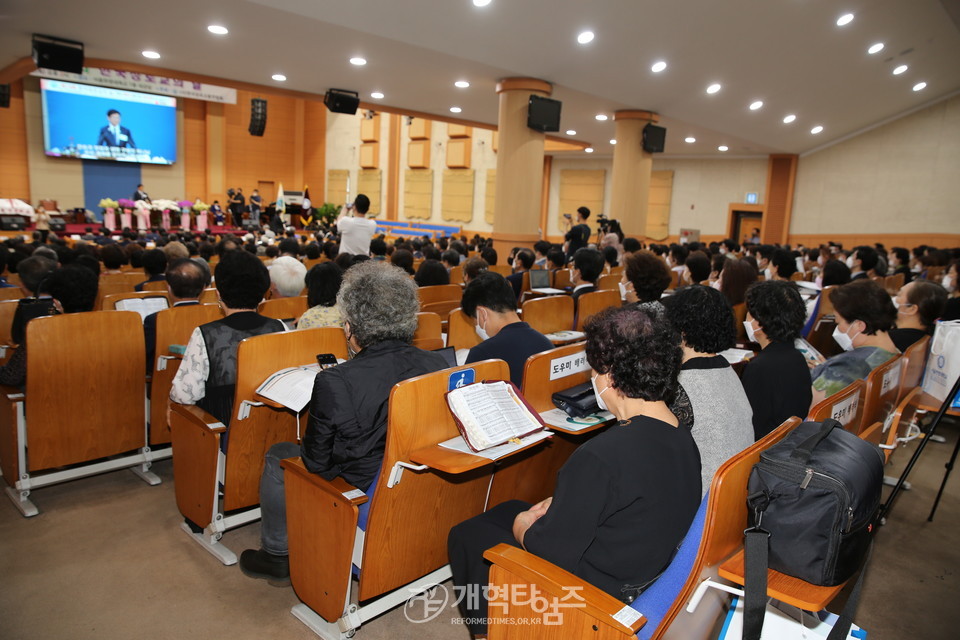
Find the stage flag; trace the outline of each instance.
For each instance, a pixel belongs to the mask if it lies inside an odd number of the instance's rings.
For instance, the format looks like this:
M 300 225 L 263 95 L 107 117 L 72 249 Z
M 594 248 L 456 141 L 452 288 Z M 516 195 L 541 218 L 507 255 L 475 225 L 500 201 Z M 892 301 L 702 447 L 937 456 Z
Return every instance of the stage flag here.
M 278 193 L 276 202 L 275 207 L 279 214 L 284 214 L 286 210 L 285 205 L 284 195 L 284 191 L 281 182 L 278 187 Z
M 301 207 L 305 211 L 312 207 L 312 203 L 309 196 L 309 191 L 308 186 L 305 186 L 304 189 L 302 203 Z

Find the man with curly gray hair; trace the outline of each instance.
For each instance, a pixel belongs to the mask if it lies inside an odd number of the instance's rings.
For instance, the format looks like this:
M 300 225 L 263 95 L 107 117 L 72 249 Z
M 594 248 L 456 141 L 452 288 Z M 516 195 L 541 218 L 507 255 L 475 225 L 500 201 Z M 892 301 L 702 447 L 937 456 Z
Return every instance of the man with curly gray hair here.
M 339 477 L 368 493 L 376 480 L 385 449 L 389 392 L 396 382 L 446 368 L 445 358 L 436 353 L 426 352 L 410 345 L 416 329 L 419 306 L 416 286 L 403 270 L 382 262 L 369 261 L 352 266 L 345 274 L 336 302 L 342 314 L 351 360 L 316 375 L 310 407 L 308 425 L 301 444 L 279 442 L 268 451 L 260 484 L 261 524 L 261 550 L 245 550 L 240 557 L 240 568 L 248 576 L 278 582 L 289 581 L 285 498 L 281 460 L 300 455 L 308 470 L 330 480 Z M 366 507 L 362 505 L 360 523 L 366 522 Z

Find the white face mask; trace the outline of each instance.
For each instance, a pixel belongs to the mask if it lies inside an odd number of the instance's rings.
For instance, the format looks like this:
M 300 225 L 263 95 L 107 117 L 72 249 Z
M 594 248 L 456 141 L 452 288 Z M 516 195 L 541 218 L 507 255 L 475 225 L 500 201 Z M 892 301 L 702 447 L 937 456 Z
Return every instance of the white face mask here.
M 627 290 L 626 284 L 621 281 L 618 284 L 621 299 L 626 299 L 628 291 Z
M 596 399 L 598 405 L 600 409 L 605 411 L 608 410 L 607 406 L 602 398 L 602 393 L 610 387 L 606 387 L 602 390 L 598 391 L 596 384 L 596 377 L 591 377 L 591 383 Z
M 770 280 L 773 278 L 771 269 L 768 267 L 764 269 L 764 275 L 766 280 Z
M 817 260 L 818 265 L 822 266 L 825 264 L 825 260 L 824 256 L 820 255 Z
M 853 340 L 859 332 L 852 338 L 847 333 L 840 331 L 839 326 L 837 326 L 833 333 L 833 338 L 844 351 L 851 351 L 854 347 Z
M 948 292 L 952 292 L 954 286 L 953 277 L 949 275 L 945 275 L 942 279 L 942 285 Z
M 722 255 L 727 255 L 727 250 L 724 246 L 719 249 L 719 253 Z
M 851 271 L 854 267 L 854 258 L 852 255 L 847 257 L 846 262 L 847 267 L 851 269 Z
M 751 321 L 742 321 L 745 328 L 748 340 L 748 341 L 753 342 L 759 342 L 756 337 Z
M 479 338 L 483 341 L 488 340 L 490 336 L 487 333 L 483 325 L 485 323 L 481 321 L 478 309 L 476 320 L 475 331 Z

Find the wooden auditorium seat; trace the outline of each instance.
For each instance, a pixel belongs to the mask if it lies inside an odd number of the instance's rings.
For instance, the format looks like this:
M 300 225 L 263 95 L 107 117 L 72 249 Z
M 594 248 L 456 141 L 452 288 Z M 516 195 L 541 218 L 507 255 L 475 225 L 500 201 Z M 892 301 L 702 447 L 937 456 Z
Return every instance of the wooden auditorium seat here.
M 596 287 L 598 291 L 619 291 L 619 284 L 622 279 L 621 275 L 617 274 L 608 274 L 600 277 L 597 281 Z
M 208 305 L 188 305 L 167 309 L 159 312 L 156 319 L 156 344 L 154 362 L 149 364 L 152 372 L 150 388 L 149 441 L 152 446 L 169 443 L 171 439 L 167 416 L 170 403 L 169 395 L 173 379 L 179 368 L 182 356 L 168 353 L 170 345 L 186 345 L 194 329 L 200 325 L 222 318 L 222 311 L 218 306 Z
M 549 337 L 562 331 L 571 331 L 574 323 L 574 302 L 571 296 L 565 295 L 558 295 L 530 299 L 524 302 L 522 308 L 522 320 L 541 333 Z
M 25 296 L 19 287 L 5 287 L 0 289 L 0 301 L 15 301 Z
M 218 304 L 218 294 L 216 288 L 212 287 L 208 287 L 203 290 L 199 299 L 202 304 Z
M 552 271 L 552 288 L 561 289 L 571 288 L 572 284 L 569 270 L 565 269 L 560 269 Z
M 927 335 L 912 345 L 904 352 L 902 357 L 903 367 L 901 375 L 901 383 L 899 397 L 900 401 L 914 388 L 920 385 L 924 374 L 930 340 Z
M 0 364 L 6 363 L 12 349 L 15 345 L 12 338 L 12 325 L 15 313 L 19 303 L 19 300 L 6 300 L 0 302 Z
M 307 296 L 294 296 L 296 297 L 276 298 L 262 301 L 258 307 L 258 313 L 267 317 L 280 320 L 298 320 L 308 308 L 307 300 Z
M 900 381 L 902 373 L 902 356 L 897 356 L 874 369 L 866 378 L 863 399 L 863 412 L 861 418 L 861 431 L 878 421 L 883 422 L 893 413 L 898 404 L 900 389 Z
M 442 325 L 440 315 L 430 312 L 417 312 L 418 325 L 414 337 L 414 341 L 428 339 L 440 339 L 442 347 Z
M 888 462 L 897 447 L 901 444 L 915 439 L 921 435 L 917 419 L 923 393 L 922 388 L 914 387 L 903 399 L 887 421 L 874 423 L 861 432 L 860 437 L 879 446 Z M 884 477 L 885 484 L 892 484 Z M 910 488 L 907 482 L 904 488 Z
M 885 289 L 890 295 L 895 296 L 904 285 L 905 281 L 905 273 L 898 273 L 898 274 L 886 276 L 883 284 Z
M 746 329 L 743 323 L 746 319 L 747 312 L 746 303 L 745 302 L 732 306 L 734 316 L 736 333 L 736 340 L 741 343 L 743 343 L 747 341 Z
M 151 282 L 145 282 L 142 287 L 142 291 L 159 292 L 167 292 L 168 289 L 166 281 L 155 281 Z
M 449 285 L 437 285 L 418 288 L 418 296 L 421 311 L 439 314 L 442 323 L 446 324 L 451 311 L 459 307 L 463 290 L 459 284 L 451 284 Z
M 488 360 L 409 379 L 395 385 L 390 394 L 386 443 L 382 467 L 370 497 L 365 530 L 358 530 L 359 506 L 367 497 L 340 479 L 331 482 L 305 470 L 300 457 L 284 460 L 291 582 L 301 602 L 290 611 L 322 638 L 350 638 L 363 623 L 407 601 L 412 594 L 447 580 L 451 576 L 447 553 L 447 534 L 454 525 L 483 512 L 493 462 L 455 476 L 410 464 L 411 453 L 457 436 L 459 432 L 443 399 L 453 374 L 468 367 L 475 370 L 476 380 L 509 378 L 508 366 L 502 360 Z M 359 567 L 359 583 L 355 598 L 351 595 L 351 564 Z
M 447 346 L 451 346 L 458 350 L 469 349 L 481 342 L 481 341 L 475 330 L 475 323 L 466 317 L 461 308 L 455 308 L 450 314 L 448 319 Z
M 4 386 L 0 395 L 0 459 L 8 496 L 26 517 L 39 513 L 30 499 L 31 490 L 45 486 L 127 467 L 153 486 L 161 480 L 149 470 L 153 460 L 169 457 L 171 452 L 152 452 L 147 444 L 144 393 L 145 350 L 141 316 L 131 310 L 81 313 L 36 318 L 27 325 L 28 342 L 26 392 Z
M 618 290 L 597 291 L 581 295 L 577 301 L 576 306 L 576 313 L 577 317 L 575 330 L 582 331 L 587 320 L 598 312 L 609 307 L 620 306 L 622 302 Z
M 449 274 L 449 278 L 450 284 L 454 284 L 458 285 L 463 282 L 463 270 L 462 266 L 458 265 L 451 268 Z
M 514 269 L 509 265 L 492 265 L 488 267 L 488 270 L 499 274 L 505 277 L 512 274 Z
M 516 547 L 500 544 L 485 552 L 484 556 L 493 563 L 490 573 L 491 589 L 489 639 L 565 640 L 569 638 L 589 638 L 593 640 L 626 640 L 635 636 L 643 640 L 665 638 L 688 640 L 704 640 L 712 635 L 716 621 L 725 614 L 728 602 L 722 591 L 707 591 L 708 585 L 716 584 L 720 565 L 742 547 L 743 531 L 747 526 L 747 482 L 753 466 L 759 459 L 760 453 L 781 440 L 801 422 L 792 417 L 766 436 L 727 461 L 717 470 L 700 510 L 674 559 L 660 578 L 629 605 L 545 560 Z M 499 622 L 511 619 L 543 619 L 535 594 L 547 598 L 547 603 L 566 601 L 571 604 L 561 609 L 560 625 L 532 624 L 513 626 Z M 510 593 L 519 593 L 519 587 L 531 597 L 521 599 L 505 597 Z M 702 526 L 702 535 L 697 535 L 697 528 Z
M 129 293 L 135 293 L 135 283 L 130 281 L 121 274 L 101 276 L 99 279 L 97 299 L 94 308 L 96 310 L 105 310 L 104 303 L 106 297 L 114 294 Z M 141 282 L 146 279 L 145 276 L 137 282 Z
M 229 444 L 221 456 L 221 445 L 228 431 L 225 425 L 195 405 L 187 405 L 171 402 L 170 425 L 174 456 L 174 476 L 176 500 L 180 513 L 204 531 L 196 534 L 185 521 L 180 527 L 205 549 L 226 565 L 236 564 L 236 554 L 218 542 L 226 530 L 260 519 L 259 484 L 266 452 L 274 443 L 298 440 L 298 417 L 286 408 L 264 402 L 255 391 L 267 377 L 284 368 L 315 363 L 317 353 L 332 353 L 339 358 L 347 358 L 346 340 L 341 328 L 317 328 L 299 331 L 268 334 L 244 339 L 238 347 L 236 387 L 229 428 Z
M 169 305 L 169 298 L 166 292 L 147 291 L 141 292 L 129 291 L 131 292 L 117 293 L 106 295 L 102 302 L 102 310 L 108 311 L 117 310 L 117 304 L 125 300 L 159 298 L 166 299 Z
M 832 418 L 840 422 L 845 429 L 857 435 L 861 430 L 865 384 L 863 380 L 856 380 L 848 386 L 812 407 L 806 420 L 820 422 L 828 418 Z

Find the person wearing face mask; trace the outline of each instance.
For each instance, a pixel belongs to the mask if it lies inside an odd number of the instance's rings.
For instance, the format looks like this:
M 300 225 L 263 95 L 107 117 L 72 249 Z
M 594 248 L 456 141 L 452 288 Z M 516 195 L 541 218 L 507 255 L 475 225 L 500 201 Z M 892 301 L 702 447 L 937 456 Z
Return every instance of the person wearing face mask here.
M 797 272 L 796 259 L 790 251 L 780 248 L 776 248 L 771 254 L 768 265 L 765 271 L 766 280 L 790 281 L 793 274 Z
M 329 480 L 340 477 L 368 494 L 377 477 L 384 456 L 390 391 L 397 382 L 446 368 L 446 361 L 440 354 L 421 350 L 411 345 L 416 330 L 419 305 L 416 286 L 403 270 L 378 261 L 367 261 L 355 265 L 345 272 L 337 298 L 351 359 L 337 366 L 320 371 L 315 378 L 307 425 L 301 444 L 286 442 L 274 444 L 267 453 L 260 485 L 261 525 L 261 548 L 243 551 L 239 562 L 241 570 L 249 577 L 280 581 L 289 579 L 285 492 L 280 460 L 301 455 L 305 468 Z
M 700 456 L 690 432 L 671 412 L 667 404 L 676 392 L 681 355 L 677 335 L 661 315 L 629 307 L 604 309 L 586 322 L 586 355 L 599 402 L 613 413 L 619 422 L 581 445 L 558 472 L 554 495 L 535 505 L 517 500 L 506 501 L 452 528 L 448 538 L 448 553 L 455 586 L 483 594 L 482 586 L 488 585 L 489 566 L 482 553 L 499 542 L 521 547 L 578 576 L 621 601 L 634 596 L 666 567 L 691 523 L 701 499 Z M 486 633 L 487 601 L 485 596 L 461 599 L 459 605 L 474 637 Z
M 516 302 L 513 289 L 504 277 L 494 272 L 483 271 L 468 283 L 464 290 L 461 302 L 461 308 L 464 314 L 476 323 L 475 329 L 482 342 L 471 349 L 466 360 L 467 364 L 488 359 L 502 359 L 509 364 L 511 381 L 519 387 L 522 383 L 524 366 L 530 356 L 553 348 L 551 341 L 528 324 L 521 321 L 516 311 Z
M 813 394 L 812 406 L 841 390 L 856 380 L 865 378 L 873 369 L 900 353 L 887 333 L 892 329 L 898 313 L 890 297 L 881 286 L 869 279 L 862 279 L 832 289 L 829 294 L 837 319 L 837 326 L 833 334 L 835 340 L 844 352 L 830 358 L 811 371 Z
M 904 284 L 911 282 L 914 276 L 909 267 L 910 258 L 910 254 L 907 249 L 900 247 L 894 247 L 888 255 L 890 275 L 904 274 Z
M 952 320 L 960 320 L 960 287 L 958 287 L 958 277 L 960 277 L 960 261 L 954 260 L 948 266 L 942 280 L 942 285 L 948 294 L 948 298 L 945 304 L 941 319 L 945 321 Z
M 897 310 L 896 328 L 889 332 L 890 338 L 901 353 L 926 335 L 932 335 L 935 322 L 942 315 L 947 299 L 947 291 L 943 286 L 926 280 L 918 280 L 902 286 L 892 301 Z
M 805 321 L 805 306 L 796 284 L 780 281 L 754 283 L 746 292 L 747 315 L 744 324 L 749 341 L 760 344 L 762 351 L 745 365 L 741 378 L 742 384 L 753 411 L 754 438 L 759 440 L 791 416 L 805 417 L 812 401 L 809 369 L 803 355 L 793 345 L 799 337 Z
M 703 251 L 692 251 L 686 259 L 684 266 L 684 271 L 682 277 L 687 284 L 698 284 L 709 279 L 711 268 L 711 261 Z
M 690 403 L 693 417 L 691 431 L 700 451 L 702 488 L 705 492 L 710 485 L 715 472 L 726 460 L 753 443 L 752 410 L 739 378 L 725 358 L 718 353 L 734 346 L 736 337 L 734 315 L 731 307 L 720 292 L 708 286 L 692 285 L 677 290 L 673 295 L 663 300 L 668 319 L 681 336 L 683 360 L 678 380 Z
M 657 313 L 663 313 L 663 306 L 660 301 L 665 290 L 670 286 L 672 279 L 670 271 L 663 260 L 650 251 L 643 250 L 626 257 L 624 272 L 619 286 L 622 299 L 628 304 L 634 305 L 638 308 L 649 309 Z
M 775 248 L 771 245 L 764 244 L 757 247 L 755 254 L 757 259 L 757 265 L 758 271 L 766 279 L 771 279 L 772 275 L 771 268 L 771 259 Z
M 604 259 L 601 253 L 596 249 L 584 248 L 577 251 L 574 256 L 571 268 L 571 281 L 573 288 L 572 296 L 575 304 L 581 295 L 596 291 L 596 282 L 604 270 Z
M 878 260 L 878 253 L 873 247 L 865 246 L 861 246 L 855 248 L 847 258 L 846 263 L 851 271 L 851 281 L 869 278 L 869 272 L 877 266 Z

